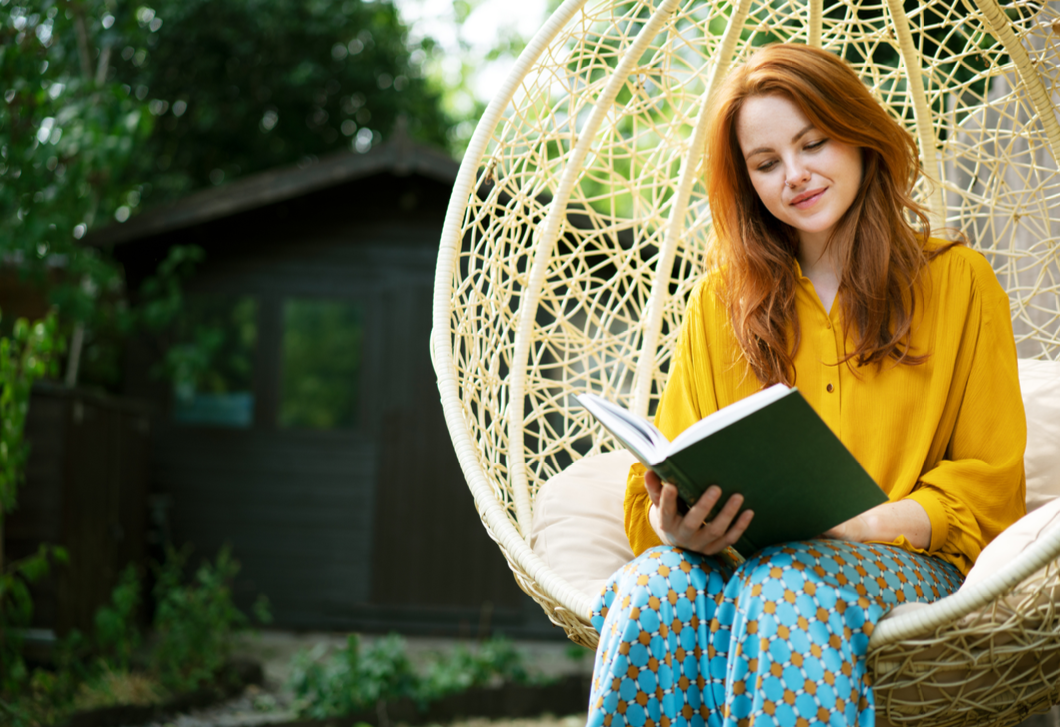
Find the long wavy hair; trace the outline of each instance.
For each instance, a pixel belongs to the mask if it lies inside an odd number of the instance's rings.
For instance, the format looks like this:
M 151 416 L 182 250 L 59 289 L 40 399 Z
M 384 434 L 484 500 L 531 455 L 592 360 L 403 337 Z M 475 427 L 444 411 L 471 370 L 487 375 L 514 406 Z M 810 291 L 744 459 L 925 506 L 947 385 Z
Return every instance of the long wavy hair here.
M 730 73 L 715 96 L 706 145 L 706 187 L 713 220 L 712 265 L 722 277 L 722 293 L 739 344 L 753 372 L 763 385 L 795 381 L 793 358 L 800 343 L 800 329 L 795 310 L 795 256 L 799 245 L 796 230 L 771 215 L 752 186 L 736 133 L 738 115 L 747 98 L 775 94 L 789 98 L 824 135 L 862 150 L 863 174 L 860 189 L 826 245 L 836 263 L 845 333 L 856 345 L 840 362 L 855 361 L 858 366 L 881 364 L 888 359 L 907 364 L 923 363 L 927 356 L 911 353 L 908 340 L 917 299 L 917 283 L 930 257 L 923 247 L 931 229 L 923 208 L 914 201 L 911 191 L 920 173 L 915 140 L 877 102 L 847 63 L 822 50 L 800 45 L 782 44 L 763 47 Z

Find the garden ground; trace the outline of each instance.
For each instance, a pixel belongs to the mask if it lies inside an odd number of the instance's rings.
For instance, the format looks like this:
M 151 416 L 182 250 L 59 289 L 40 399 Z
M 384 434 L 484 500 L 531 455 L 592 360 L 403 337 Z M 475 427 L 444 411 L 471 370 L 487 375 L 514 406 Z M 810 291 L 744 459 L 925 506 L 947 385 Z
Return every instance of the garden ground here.
M 265 685 L 248 687 L 243 694 L 212 707 L 173 716 L 162 722 L 154 723 L 148 727 L 263 727 L 293 722 L 298 719 L 291 708 L 291 694 L 283 687 L 290 674 L 292 657 L 302 649 L 315 649 L 322 654 L 345 645 L 346 634 L 265 631 L 244 638 L 237 648 L 237 655 L 260 662 L 264 670 Z M 515 646 L 524 654 L 530 672 L 550 677 L 589 676 L 592 670 L 592 653 L 562 641 L 518 641 Z M 518 719 L 496 719 L 471 718 L 448 723 L 448 727 L 582 727 L 585 723 L 585 713 L 560 715 L 548 713 L 547 705 L 542 714 Z M 406 650 L 413 662 L 418 664 L 467 642 L 455 639 L 407 637 Z M 1018 727 L 1060 727 L 1060 707 L 1049 712 L 1029 717 Z M 364 636 L 363 642 L 366 647 L 379 637 Z
M 260 687 L 251 685 L 240 695 L 208 708 L 194 710 L 153 723 L 149 727 L 260 727 L 295 722 L 298 718 L 291 707 L 292 695 L 284 686 L 290 676 L 292 659 L 300 650 L 313 649 L 321 656 L 346 644 L 346 634 L 314 632 L 296 633 L 270 630 L 242 638 L 234 655 L 262 663 L 265 683 Z M 528 671 L 541 676 L 558 678 L 592 674 L 592 653 L 564 641 L 519 641 L 514 644 L 524 656 Z M 493 720 L 476 718 L 449 723 L 449 727 L 583 727 L 585 714 L 550 715 L 546 704 L 541 714 L 526 718 Z M 448 638 L 406 637 L 406 652 L 414 664 L 420 664 L 438 655 L 450 652 L 468 641 Z M 362 644 L 368 648 L 379 636 L 362 636 Z

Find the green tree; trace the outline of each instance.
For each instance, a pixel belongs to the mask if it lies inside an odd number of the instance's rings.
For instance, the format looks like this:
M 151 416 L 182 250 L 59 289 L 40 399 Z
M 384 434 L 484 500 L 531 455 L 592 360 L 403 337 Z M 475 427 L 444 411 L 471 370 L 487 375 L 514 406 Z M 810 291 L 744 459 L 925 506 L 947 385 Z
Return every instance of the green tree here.
M 108 256 L 77 242 L 91 229 L 128 219 L 147 203 L 171 200 L 191 190 L 278 165 L 293 163 L 341 149 L 366 150 L 384 138 L 403 116 L 413 137 L 443 144 L 450 124 L 430 83 L 423 78 L 416 61 L 427 57 L 427 51 L 409 46 L 405 27 L 390 1 L 326 0 L 0 0 L 0 263 L 14 266 L 46 289 L 59 311 L 62 335 L 84 341 L 80 380 L 111 388 L 120 386 L 120 340 L 152 316 L 127 310 L 122 272 Z M 83 346 L 71 345 L 71 360 Z
M 346 149 L 365 151 L 389 134 L 403 115 L 412 137 L 444 145 L 449 122 L 439 108 L 439 98 L 420 74 L 407 39 L 407 31 L 392 3 L 353 0 L 157 0 L 135 12 L 138 24 L 150 31 L 120 50 L 112 76 L 131 89 L 136 98 L 145 100 L 157 122 L 142 149 L 133 178 L 150 182 L 153 202 L 172 198 L 192 189 L 229 180 L 241 175 Z
M 94 316 L 98 295 L 121 284 L 115 267 L 93 250 L 76 243 L 90 228 L 127 213 L 129 202 L 139 200 L 139 190 L 123 172 L 150 130 L 150 117 L 144 105 L 118 83 L 110 80 L 112 48 L 118 37 L 141 31 L 134 21 L 131 26 L 113 13 L 114 0 L 0 0 L 0 145 L 0 259 L 42 284 L 51 282 L 52 301 L 60 306 L 63 319 L 83 321 Z
M 112 280 L 115 269 L 75 242 L 91 228 L 134 215 L 149 194 L 159 200 L 248 173 L 344 149 L 365 150 L 392 131 L 399 117 L 406 117 L 411 136 L 443 145 L 450 123 L 439 107 L 439 95 L 422 76 L 416 61 L 427 53 L 408 45 L 407 31 L 392 3 L 355 0 L 135 0 L 0 0 L 0 166 L 0 252 L 39 274 L 60 262 L 79 289 L 86 273 L 98 283 Z

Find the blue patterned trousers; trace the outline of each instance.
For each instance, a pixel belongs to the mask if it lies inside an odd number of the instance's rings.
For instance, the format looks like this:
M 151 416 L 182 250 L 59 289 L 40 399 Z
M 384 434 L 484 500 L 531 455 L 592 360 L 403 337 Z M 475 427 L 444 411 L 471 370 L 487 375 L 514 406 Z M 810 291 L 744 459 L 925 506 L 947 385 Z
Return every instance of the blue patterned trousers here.
M 716 559 L 665 545 L 650 549 L 615 573 L 593 606 L 592 623 L 600 634 L 590 701 L 589 726 L 673 727 L 743 727 L 772 725 L 802 727 L 813 724 L 873 726 L 874 703 L 863 660 L 876 622 L 897 604 L 911 601 L 930 602 L 954 592 L 962 582 L 962 575 L 947 562 L 887 545 L 814 540 L 769 547 L 734 570 Z

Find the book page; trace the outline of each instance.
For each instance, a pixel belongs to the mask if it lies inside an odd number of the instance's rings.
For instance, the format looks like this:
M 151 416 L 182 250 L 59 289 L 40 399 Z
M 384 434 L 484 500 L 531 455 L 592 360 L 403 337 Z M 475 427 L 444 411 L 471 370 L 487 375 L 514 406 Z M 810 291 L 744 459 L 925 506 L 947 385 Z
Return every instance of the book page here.
M 684 431 L 673 440 L 665 452 L 666 456 L 708 436 L 788 395 L 796 389 L 778 383 L 721 409 L 709 415 Z
M 661 453 L 670 443 L 653 424 L 618 405 L 594 394 L 583 394 L 575 397 L 602 425 L 645 464 L 654 464 L 661 461 Z

